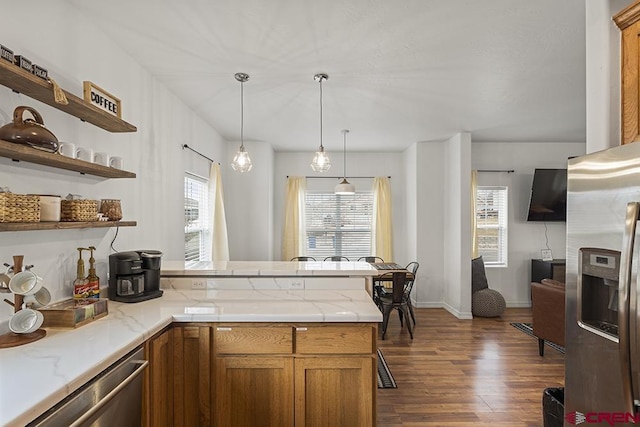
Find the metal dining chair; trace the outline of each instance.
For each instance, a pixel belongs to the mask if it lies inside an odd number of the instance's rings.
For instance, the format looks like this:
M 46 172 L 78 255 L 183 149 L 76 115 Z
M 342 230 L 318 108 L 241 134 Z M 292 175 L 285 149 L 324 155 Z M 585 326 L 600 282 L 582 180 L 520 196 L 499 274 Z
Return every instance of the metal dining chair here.
M 363 261 L 371 263 L 384 263 L 384 261 L 381 257 L 373 256 L 366 256 L 358 258 L 358 261 Z
M 391 280 L 393 283 L 393 288 L 391 293 L 385 291 L 384 288 L 377 288 L 374 301 L 382 312 L 383 316 L 382 329 L 382 339 L 385 340 L 389 318 L 394 309 L 398 311 L 401 327 L 404 327 L 405 322 L 411 339 L 413 339 L 413 327 L 411 323 L 411 314 L 409 310 L 409 304 L 408 300 L 405 296 L 408 285 L 412 286 L 412 280 L 409 284 L 410 271 L 402 273 L 388 273 L 379 277 L 386 281 Z
M 294 257 L 289 261 L 315 261 L 317 260 L 313 257 L 309 256 L 296 256 L 298 257 Z
M 329 256 L 324 259 L 324 261 L 337 261 L 335 262 L 344 261 L 350 261 L 348 257 L 342 256 Z

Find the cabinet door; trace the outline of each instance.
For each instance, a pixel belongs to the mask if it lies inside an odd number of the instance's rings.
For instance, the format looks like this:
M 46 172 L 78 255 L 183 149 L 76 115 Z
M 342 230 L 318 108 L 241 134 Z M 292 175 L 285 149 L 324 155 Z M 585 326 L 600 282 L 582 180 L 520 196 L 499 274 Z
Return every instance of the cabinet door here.
M 172 361 L 171 330 L 167 330 L 158 336 L 152 339 L 147 342 L 147 359 L 149 362 L 149 367 L 147 371 L 147 376 L 148 380 L 145 384 L 145 421 L 142 425 L 157 427 L 169 427 L 173 425 Z
M 375 413 L 374 397 L 376 392 L 374 388 L 374 356 L 362 356 L 360 357 L 327 357 L 319 358 L 311 357 L 307 358 L 301 357 L 295 359 L 295 427 L 330 426 L 341 426 L 345 427 L 360 426 L 373 426 L 375 422 Z
M 640 66 L 639 60 L 640 56 L 640 22 L 637 22 L 623 29 L 621 41 L 622 45 L 621 52 L 621 99 L 621 121 L 622 145 L 640 140 L 640 97 L 639 93 L 640 85 L 640 74 L 639 70 Z
M 211 389 L 212 369 L 212 328 L 208 326 L 175 326 L 173 330 L 174 343 L 173 348 L 174 414 L 174 426 L 212 426 L 211 407 L 212 393 Z
M 289 356 L 272 357 L 268 356 L 227 356 L 216 358 L 216 390 L 215 409 L 216 425 L 220 427 L 280 427 L 293 426 L 293 358 Z

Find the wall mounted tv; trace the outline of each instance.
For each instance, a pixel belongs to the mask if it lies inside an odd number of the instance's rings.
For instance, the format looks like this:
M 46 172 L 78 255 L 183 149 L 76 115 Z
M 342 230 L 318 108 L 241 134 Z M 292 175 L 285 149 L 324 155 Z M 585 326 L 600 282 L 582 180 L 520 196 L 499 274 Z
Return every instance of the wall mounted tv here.
M 533 180 L 530 200 L 527 221 L 566 221 L 567 176 L 567 169 L 535 169 Z

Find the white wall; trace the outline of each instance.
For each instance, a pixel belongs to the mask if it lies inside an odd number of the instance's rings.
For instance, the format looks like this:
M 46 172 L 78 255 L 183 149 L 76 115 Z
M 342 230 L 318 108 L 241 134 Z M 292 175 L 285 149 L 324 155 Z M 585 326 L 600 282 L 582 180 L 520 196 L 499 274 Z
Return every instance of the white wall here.
M 561 259 L 565 258 L 566 238 L 566 223 L 550 222 L 546 223 L 526 221 L 534 168 L 566 168 L 568 157 L 582 155 L 585 151 L 585 143 L 496 143 L 474 142 L 472 146 L 472 169 L 508 170 L 513 169 L 516 173 L 478 173 L 478 185 L 508 185 L 509 209 L 508 228 L 508 267 L 487 267 L 487 276 L 490 288 L 496 289 L 504 296 L 508 306 L 526 307 L 530 306 L 530 258 L 541 258 L 540 250 L 546 248 L 545 227 L 549 245 L 555 258 Z
M 123 119 L 139 127 L 136 133 L 113 134 L 8 89 L 0 86 L 0 125 L 10 121 L 15 107 L 22 104 L 34 107 L 43 117 L 46 125 L 59 139 L 124 157 L 125 169 L 137 173 L 137 178 L 108 180 L 0 158 L 0 187 L 7 186 L 15 193 L 65 194 L 74 193 L 90 198 L 117 198 L 122 200 L 124 220 L 138 220 L 138 227 L 121 228 L 113 245 L 117 251 L 136 249 L 159 249 L 165 253 L 165 259 L 182 259 L 184 238 L 183 185 L 184 170 L 190 170 L 204 176 L 208 175 L 209 162 L 180 147 L 184 142 L 213 159 L 226 159 L 226 145 L 218 133 L 207 125 L 120 49 L 96 29 L 92 22 L 65 2 L 43 3 L 34 9 L 33 4 L 17 2 L 11 5 L 11 15 L 29 18 L 6 20 L 0 28 L 0 42 L 48 70 L 50 75 L 65 89 L 82 98 L 82 81 L 90 80 L 122 99 Z M 103 229 L 0 232 L 0 262 L 11 262 L 13 255 L 24 254 L 26 263 L 35 265 L 34 270 L 43 277 L 55 300 L 71 297 L 77 257 L 76 247 L 93 245 L 98 248 L 95 256 L 102 287 L 106 286 L 107 258 L 116 229 Z M 2 302 L 0 306 L 0 324 L 9 317 L 12 308 Z
M 444 213 L 444 176 L 445 166 L 443 142 L 423 142 L 412 145 L 405 153 L 407 167 L 407 188 L 412 190 L 408 193 L 407 227 L 409 231 L 407 241 L 412 243 L 410 249 L 414 254 L 413 259 L 419 262 L 420 266 L 414 286 L 413 297 L 418 307 L 442 307 L 445 280 L 444 275 Z
M 392 217 L 394 236 L 394 261 L 404 264 L 414 260 L 408 256 L 407 247 L 407 225 L 405 221 L 407 199 L 405 185 L 405 176 L 404 157 L 402 153 L 377 153 L 347 152 L 347 174 L 349 181 L 355 185 L 357 190 L 363 186 L 371 187 L 372 179 L 360 180 L 352 177 L 390 176 L 393 207 Z M 332 163 L 331 169 L 323 174 L 313 172 L 310 166 L 315 147 L 311 146 L 308 152 L 275 152 L 274 185 L 274 259 L 281 260 L 281 245 L 284 216 L 284 203 L 287 180 L 287 176 L 320 176 L 337 177 L 342 175 L 343 169 L 342 152 L 328 152 Z M 338 179 L 308 179 L 308 186 L 318 186 L 323 185 L 325 190 L 331 191 L 339 181 Z
M 459 133 L 445 142 L 444 153 L 446 168 L 444 176 L 445 188 L 444 203 L 444 262 L 444 307 L 459 318 L 471 319 L 471 265 L 470 261 L 472 249 L 471 240 L 471 135 L 467 133 Z
M 229 252 L 230 260 L 272 260 L 274 247 L 274 153 L 271 144 L 245 141 L 244 145 L 252 160 L 253 166 L 250 172 L 244 173 L 239 173 L 232 170 L 230 164 L 239 147 L 239 142 L 229 143 L 227 161 L 223 168 L 227 170 L 229 178 L 224 189 L 225 208 L 229 241 Z
M 611 17 L 632 3 L 628 0 L 589 0 L 585 3 L 586 25 L 586 110 L 587 125 L 586 152 L 589 153 L 616 146 L 620 144 L 620 105 L 621 101 L 620 96 L 621 83 L 620 78 L 620 32 Z

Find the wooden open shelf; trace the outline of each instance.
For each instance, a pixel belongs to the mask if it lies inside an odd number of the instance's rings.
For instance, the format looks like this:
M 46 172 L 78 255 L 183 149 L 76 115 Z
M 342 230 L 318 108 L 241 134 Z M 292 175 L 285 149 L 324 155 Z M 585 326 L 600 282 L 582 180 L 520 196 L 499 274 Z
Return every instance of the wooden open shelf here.
M 108 178 L 137 178 L 135 173 L 117 169 L 77 159 L 70 158 L 57 153 L 51 153 L 33 148 L 28 146 L 0 140 L 0 157 L 4 157 L 16 160 L 28 162 L 72 171 L 76 171 L 82 174 L 88 174 Z
M 111 132 L 136 132 L 137 128 L 133 125 L 94 106 L 80 98 L 64 90 L 64 92 L 69 103 L 66 105 L 56 103 L 54 99 L 53 88 L 52 84 L 5 60 L 0 60 L 0 84 L 67 113 L 77 117 L 84 121 L 91 123 L 101 128 Z
M 101 228 L 118 227 L 130 227 L 138 225 L 136 221 L 91 221 L 89 222 L 48 222 L 26 223 L 0 223 L 0 232 L 15 231 L 44 230 L 73 229 Z

